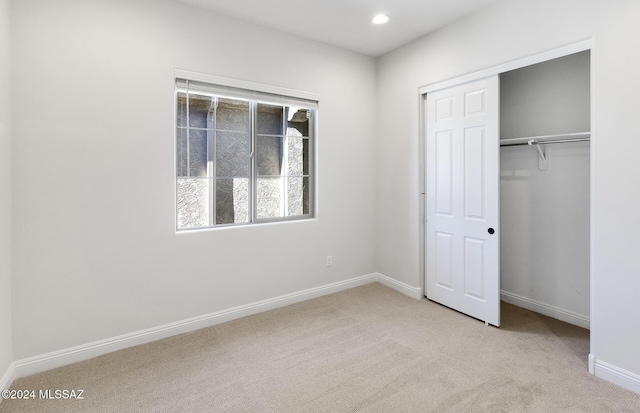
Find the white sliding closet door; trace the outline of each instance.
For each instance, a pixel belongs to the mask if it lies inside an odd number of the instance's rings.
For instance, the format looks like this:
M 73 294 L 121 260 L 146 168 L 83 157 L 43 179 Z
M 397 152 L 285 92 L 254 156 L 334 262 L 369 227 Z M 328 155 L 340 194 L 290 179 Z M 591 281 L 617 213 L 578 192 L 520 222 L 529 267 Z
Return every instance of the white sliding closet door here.
M 499 78 L 498 75 L 427 94 L 426 120 L 426 292 L 427 298 L 496 326 L 500 325 L 499 227 Z

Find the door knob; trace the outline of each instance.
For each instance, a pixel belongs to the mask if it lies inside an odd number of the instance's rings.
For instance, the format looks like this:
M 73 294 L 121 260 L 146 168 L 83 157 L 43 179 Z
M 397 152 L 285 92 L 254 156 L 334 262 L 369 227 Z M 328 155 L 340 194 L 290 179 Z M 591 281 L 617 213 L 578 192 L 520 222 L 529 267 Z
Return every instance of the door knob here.
M 495 231 L 494 228 L 488 228 L 488 233 L 492 235 L 496 232 Z

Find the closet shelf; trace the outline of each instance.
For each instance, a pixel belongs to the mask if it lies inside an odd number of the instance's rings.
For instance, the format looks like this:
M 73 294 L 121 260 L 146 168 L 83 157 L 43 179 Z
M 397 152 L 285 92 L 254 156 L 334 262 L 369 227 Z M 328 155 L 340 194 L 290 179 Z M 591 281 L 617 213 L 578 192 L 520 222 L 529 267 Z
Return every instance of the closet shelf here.
M 576 133 L 549 135 L 503 139 L 500 140 L 500 146 L 526 145 L 543 144 L 564 143 L 586 141 L 590 140 L 591 132 L 580 132 Z

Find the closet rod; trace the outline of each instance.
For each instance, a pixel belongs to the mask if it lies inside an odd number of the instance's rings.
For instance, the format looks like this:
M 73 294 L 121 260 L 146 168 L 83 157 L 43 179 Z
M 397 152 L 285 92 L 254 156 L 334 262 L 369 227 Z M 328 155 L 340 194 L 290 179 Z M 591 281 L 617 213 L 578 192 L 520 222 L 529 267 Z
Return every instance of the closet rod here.
M 563 139 L 543 141 L 539 141 L 533 140 L 531 144 L 542 144 L 540 145 L 549 144 L 563 143 L 578 142 L 583 142 L 590 141 L 589 137 L 584 138 Z M 500 147 L 505 146 L 529 146 L 530 144 L 529 142 L 519 142 L 517 143 L 501 143 Z
M 587 141 L 590 140 L 590 132 L 580 132 L 578 133 L 551 135 L 518 138 L 500 139 L 500 146 L 524 145 L 539 144 L 544 144 L 561 143 Z

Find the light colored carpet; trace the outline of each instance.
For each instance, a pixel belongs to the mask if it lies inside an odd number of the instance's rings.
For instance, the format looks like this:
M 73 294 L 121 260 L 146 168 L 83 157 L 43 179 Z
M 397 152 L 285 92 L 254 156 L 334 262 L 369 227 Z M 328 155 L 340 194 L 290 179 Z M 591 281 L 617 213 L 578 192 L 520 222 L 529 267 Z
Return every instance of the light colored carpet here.
M 117 352 L 15 381 L 12 389 L 84 389 L 84 401 L 47 400 L 5 401 L 0 404 L 1 412 L 361 412 L 640 412 L 640 396 L 594 377 L 588 373 L 589 331 L 503 303 L 501 328 L 487 327 L 481 322 L 426 300 L 414 300 L 378 284 L 371 284 L 205 329 Z

